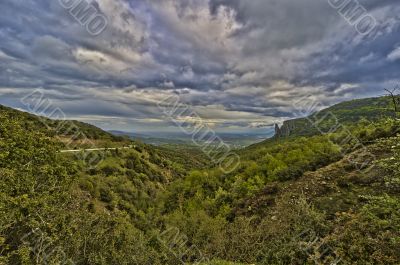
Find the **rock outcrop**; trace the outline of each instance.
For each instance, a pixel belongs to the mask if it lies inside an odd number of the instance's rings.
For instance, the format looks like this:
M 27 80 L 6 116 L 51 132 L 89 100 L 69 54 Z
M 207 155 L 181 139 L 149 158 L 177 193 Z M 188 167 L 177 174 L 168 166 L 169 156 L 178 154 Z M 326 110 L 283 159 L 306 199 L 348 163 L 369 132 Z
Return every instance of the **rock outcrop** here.
M 289 121 L 285 121 L 281 127 L 280 128 L 278 124 L 275 124 L 275 138 L 282 138 L 290 136 L 292 132 L 293 132 L 295 128 L 295 124 L 294 121 L 290 120 Z

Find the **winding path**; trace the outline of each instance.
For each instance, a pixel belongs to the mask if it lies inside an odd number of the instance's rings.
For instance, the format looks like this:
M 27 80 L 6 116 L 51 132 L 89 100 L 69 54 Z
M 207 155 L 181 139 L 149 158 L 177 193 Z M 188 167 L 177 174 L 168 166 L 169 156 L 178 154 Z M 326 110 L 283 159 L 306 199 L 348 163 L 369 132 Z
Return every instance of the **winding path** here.
M 84 151 L 104 151 L 109 150 L 124 149 L 128 149 L 132 147 L 120 147 L 118 148 L 99 148 L 85 149 L 81 149 L 65 150 L 60 150 L 60 153 L 72 153 Z

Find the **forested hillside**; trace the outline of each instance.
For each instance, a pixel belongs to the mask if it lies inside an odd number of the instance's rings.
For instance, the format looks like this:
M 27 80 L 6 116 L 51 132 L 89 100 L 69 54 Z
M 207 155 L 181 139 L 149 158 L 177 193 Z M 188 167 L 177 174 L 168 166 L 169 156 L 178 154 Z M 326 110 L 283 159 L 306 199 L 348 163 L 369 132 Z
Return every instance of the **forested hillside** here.
M 42 116 L 38 116 L 25 112 L 20 111 L 4 106 L 0 105 L 0 113 L 8 116 L 8 117 L 17 119 L 23 129 L 33 131 L 41 132 L 48 136 L 54 137 L 57 136 L 63 138 L 70 138 L 73 136 L 75 141 L 87 139 L 92 140 L 99 140 L 106 141 L 121 142 L 126 140 L 122 137 L 115 136 L 101 129 L 89 124 L 77 121 L 67 120 L 55 120 Z
M 299 114 L 308 114 L 307 117 L 285 121 L 280 131 L 283 137 L 294 136 L 308 136 L 322 133 L 326 133 L 339 124 L 342 125 L 351 125 L 362 120 L 369 121 L 377 121 L 383 118 L 391 117 L 395 118 L 394 106 L 391 98 L 387 96 L 385 97 L 375 98 L 357 99 L 340 103 L 326 109 L 318 110 L 319 106 L 316 102 L 305 100 L 300 100 L 296 105 L 299 109 Z
M 129 147 L 105 151 L 103 159 L 94 167 L 89 167 L 71 153 L 60 153 L 60 140 L 41 125 L 35 116 L 4 108 L 0 112 L 0 264 L 202 264 L 206 265 L 249 264 L 364 264 L 400 264 L 400 146 L 400 125 L 386 97 L 346 102 L 335 106 L 316 115 L 332 111 L 343 126 L 331 130 L 332 120 L 324 121 L 328 132 L 321 134 L 299 124 L 306 119 L 298 120 L 295 133 L 285 137 L 277 137 L 238 151 L 241 163 L 235 170 L 227 174 L 195 149 L 172 149 L 155 147 L 135 142 L 123 143 Z M 98 137 L 109 137 L 95 128 L 82 125 L 83 130 L 95 130 Z M 120 139 L 108 138 L 111 143 Z

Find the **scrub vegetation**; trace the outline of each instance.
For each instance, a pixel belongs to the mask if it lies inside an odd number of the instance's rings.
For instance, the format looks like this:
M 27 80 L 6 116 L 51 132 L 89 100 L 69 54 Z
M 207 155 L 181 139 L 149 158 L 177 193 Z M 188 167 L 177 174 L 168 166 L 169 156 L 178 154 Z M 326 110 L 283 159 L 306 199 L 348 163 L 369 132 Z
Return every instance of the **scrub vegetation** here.
M 104 159 L 93 169 L 72 154 L 58 152 L 65 147 L 54 129 L 60 121 L 44 120 L 36 116 L 4 107 L 0 109 L 0 264 L 194 264 L 217 265 L 260 264 L 329 264 L 337 260 L 341 264 L 400 264 L 400 123 L 388 97 L 343 102 L 317 114 L 333 113 L 343 127 L 333 130 L 328 129 L 335 121 L 328 119 L 318 125 L 330 132 L 322 134 L 305 118 L 291 121 L 291 133 L 285 137 L 276 137 L 237 151 L 241 161 L 240 166 L 228 174 L 216 167 L 198 150 L 192 147 L 157 147 L 115 136 L 87 124 L 76 122 L 77 128 L 83 131 L 88 138 L 116 149 L 104 151 Z

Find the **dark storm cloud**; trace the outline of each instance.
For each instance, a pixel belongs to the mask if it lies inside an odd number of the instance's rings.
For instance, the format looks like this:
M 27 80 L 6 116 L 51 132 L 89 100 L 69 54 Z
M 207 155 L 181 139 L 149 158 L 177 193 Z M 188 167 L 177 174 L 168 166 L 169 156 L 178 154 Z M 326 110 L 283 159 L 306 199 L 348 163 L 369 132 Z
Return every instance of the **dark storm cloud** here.
M 157 101 L 176 93 L 208 122 L 217 128 L 263 127 L 296 115 L 292 102 L 299 97 L 312 94 L 326 105 L 351 98 L 380 95 L 383 87 L 394 85 L 399 80 L 398 71 L 400 64 L 400 3 L 396 0 L 366 0 L 358 2 L 378 21 L 376 35 L 363 37 L 326 1 L 304 0 L 205 0 L 98 0 L 89 2 L 108 18 L 108 26 L 100 36 L 92 36 L 57 1 L 43 0 L 32 1 L 4 0 L 0 4 L 0 89 L 1 103 L 21 107 L 18 99 L 37 88 L 43 89 L 68 115 L 108 127 L 117 126 L 128 128 L 148 126 L 153 129 L 169 125 L 157 107 Z

